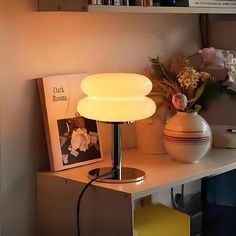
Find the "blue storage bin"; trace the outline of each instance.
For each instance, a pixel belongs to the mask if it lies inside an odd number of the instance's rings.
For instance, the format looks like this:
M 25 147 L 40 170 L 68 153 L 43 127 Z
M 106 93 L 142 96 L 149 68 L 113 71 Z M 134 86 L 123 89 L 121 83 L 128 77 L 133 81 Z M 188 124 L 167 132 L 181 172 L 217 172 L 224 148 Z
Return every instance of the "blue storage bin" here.
M 208 203 L 224 206 L 227 206 L 236 207 L 236 170 L 234 170 L 223 174 L 209 178 L 207 180 L 206 199 Z
M 222 206 L 208 203 L 205 208 L 203 227 L 204 225 L 203 231 L 203 235 L 206 236 L 236 236 L 236 207 Z
M 203 198 L 203 236 L 236 236 L 236 169 L 223 174 L 205 179 L 202 186 Z

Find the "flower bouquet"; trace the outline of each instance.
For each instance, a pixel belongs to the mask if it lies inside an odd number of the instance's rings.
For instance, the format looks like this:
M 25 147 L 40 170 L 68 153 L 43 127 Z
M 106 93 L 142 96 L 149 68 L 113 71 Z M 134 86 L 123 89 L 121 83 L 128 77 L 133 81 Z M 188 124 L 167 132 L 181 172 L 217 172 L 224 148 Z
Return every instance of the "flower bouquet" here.
M 151 69 L 146 69 L 145 74 L 153 81 L 153 90 L 151 95 L 155 95 L 161 97 L 161 101 L 168 103 L 177 113 L 171 117 L 164 127 L 163 136 L 164 145 L 167 151 L 173 159 L 187 163 L 196 163 L 208 153 L 211 148 L 212 142 L 212 135 L 211 130 L 208 124 L 198 113 L 199 110 L 206 109 L 211 101 L 216 99 L 223 93 L 227 93 L 236 100 L 236 60 L 230 52 L 225 52 L 212 48 L 204 48 L 197 53 L 190 57 L 179 56 L 172 59 L 168 66 L 164 66 L 158 58 L 149 58 L 151 63 Z
M 149 58 L 151 65 L 151 69 L 149 68 L 145 70 L 145 74 L 153 81 L 153 89 L 152 94 L 155 94 L 163 98 L 163 101 L 170 103 L 177 111 L 182 111 L 189 112 L 198 111 L 202 109 L 206 109 L 210 101 L 218 98 L 223 93 L 227 93 L 236 100 L 236 58 L 226 50 L 225 52 L 212 48 L 204 48 L 197 53 L 190 57 L 180 56 L 173 58 L 167 67 L 162 64 L 158 58 Z M 197 56 L 201 62 L 194 66 L 190 61 Z

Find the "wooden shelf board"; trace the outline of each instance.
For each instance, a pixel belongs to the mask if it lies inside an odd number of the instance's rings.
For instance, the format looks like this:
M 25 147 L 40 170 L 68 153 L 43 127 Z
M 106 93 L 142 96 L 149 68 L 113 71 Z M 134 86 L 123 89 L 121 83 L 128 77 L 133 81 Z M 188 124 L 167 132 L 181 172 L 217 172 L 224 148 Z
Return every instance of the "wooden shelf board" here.
M 192 13 L 199 14 L 236 14 L 236 8 L 225 8 L 197 7 L 165 7 L 155 6 L 151 7 L 135 6 L 114 6 L 94 5 L 90 5 L 88 6 L 88 10 L 89 12 L 93 12 L 122 13 L 167 13 L 188 14 L 194 14 Z

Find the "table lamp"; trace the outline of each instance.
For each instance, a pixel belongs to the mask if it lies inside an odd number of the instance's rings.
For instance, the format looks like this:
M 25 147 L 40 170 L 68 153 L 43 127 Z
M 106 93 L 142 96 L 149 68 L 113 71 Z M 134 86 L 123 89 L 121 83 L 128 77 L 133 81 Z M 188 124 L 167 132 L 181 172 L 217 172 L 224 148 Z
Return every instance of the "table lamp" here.
M 156 107 L 152 99 L 149 98 L 145 95 L 149 94 L 152 88 L 152 82 L 146 77 L 142 75 L 129 73 L 104 73 L 102 74 L 96 74 L 88 76 L 81 82 L 81 89 L 87 96 L 80 100 L 77 107 L 78 113 L 86 118 L 93 119 L 98 121 L 107 122 L 112 124 L 112 166 L 110 167 L 97 168 L 89 171 L 89 177 L 93 179 L 97 178 L 97 181 L 106 182 L 112 182 L 123 183 L 140 181 L 144 179 L 145 173 L 141 170 L 130 167 L 122 167 L 121 135 L 121 124 L 124 123 L 131 122 L 147 118 L 154 114 Z M 99 178 L 99 176 L 104 176 L 104 173 L 110 173 L 105 177 Z

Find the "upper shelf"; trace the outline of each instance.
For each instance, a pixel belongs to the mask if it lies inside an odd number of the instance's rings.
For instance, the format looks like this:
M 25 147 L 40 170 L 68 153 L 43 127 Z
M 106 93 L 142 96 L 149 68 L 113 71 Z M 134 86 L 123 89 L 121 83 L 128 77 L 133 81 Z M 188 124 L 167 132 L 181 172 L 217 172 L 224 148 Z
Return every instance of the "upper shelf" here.
M 216 8 L 206 7 L 208 8 L 202 7 L 164 7 L 154 6 L 150 7 L 136 6 L 118 6 L 98 5 L 90 5 L 88 6 L 88 10 L 89 12 L 93 12 L 122 13 L 167 13 L 188 14 L 236 14 L 236 8 L 219 8 L 221 7 Z

